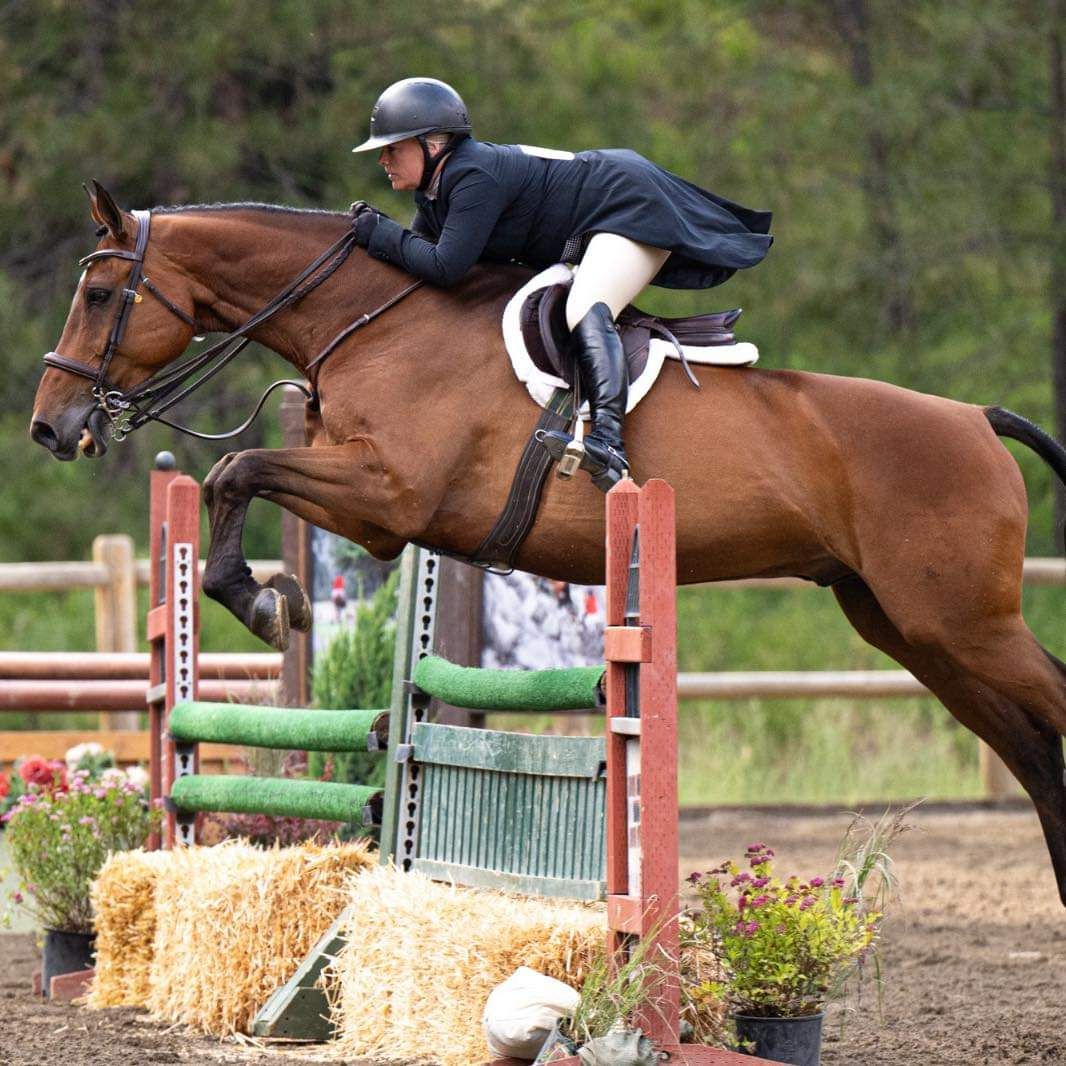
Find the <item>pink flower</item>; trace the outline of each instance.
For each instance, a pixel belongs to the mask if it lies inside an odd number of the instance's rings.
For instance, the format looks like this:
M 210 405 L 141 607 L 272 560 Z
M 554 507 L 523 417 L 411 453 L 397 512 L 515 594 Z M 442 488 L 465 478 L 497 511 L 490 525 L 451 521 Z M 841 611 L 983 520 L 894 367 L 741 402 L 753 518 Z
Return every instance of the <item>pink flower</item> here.
M 10 777 L 5 773 L 0 771 L 0 799 L 6 797 L 10 791 Z
M 823 886 L 825 882 L 823 878 L 817 877 L 811 879 L 810 884 L 809 882 L 811 888 L 818 888 Z
M 811 896 L 806 896 L 801 902 L 799 906 L 800 911 L 806 911 L 816 903 L 815 897 Z

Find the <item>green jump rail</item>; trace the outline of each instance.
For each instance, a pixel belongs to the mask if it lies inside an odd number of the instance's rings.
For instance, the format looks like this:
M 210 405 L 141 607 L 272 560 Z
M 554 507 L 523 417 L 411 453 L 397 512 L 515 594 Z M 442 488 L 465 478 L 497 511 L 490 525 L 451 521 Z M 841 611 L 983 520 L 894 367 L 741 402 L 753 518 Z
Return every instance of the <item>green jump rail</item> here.
M 313 710 L 192 701 L 178 704 L 173 708 L 169 722 L 169 732 L 173 740 L 184 743 L 227 743 L 282 750 L 305 750 L 335 752 L 382 751 L 387 749 L 389 712 L 385 710 Z
M 474 710 L 501 710 L 535 712 L 594 709 L 603 705 L 601 684 L 605 667 L 599 666 L 534 671 L 518 670 L 501 670 L 461 667 L 435 656 L 428 656 L 417 663 L 412 680 L 423 692 L 451 706 Z
M 189 812 L 204 811 L 257 814 L 285 817 L 317 819 L 349 823 L 375 824 L 380 821 L 382 793 L 380 788 L 352 784 L 291 779 L 218 776 L 214 775 L 184 775 L 174 781 L 169 799 L 176 809 Z

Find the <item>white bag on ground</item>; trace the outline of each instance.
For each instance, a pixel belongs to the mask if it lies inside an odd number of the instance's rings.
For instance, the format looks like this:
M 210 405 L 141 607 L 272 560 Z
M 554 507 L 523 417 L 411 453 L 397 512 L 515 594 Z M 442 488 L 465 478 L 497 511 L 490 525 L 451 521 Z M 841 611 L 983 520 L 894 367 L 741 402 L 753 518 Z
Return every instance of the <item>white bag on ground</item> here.
M 512 976 L 496 987 L 488 997 L 483 1016 L 483 1027 L 490 1050 L 494 1056 L 534 1059 L 557 1021 L 575 1010 L 579 1000 L 579 993 L 562 982 L 521 966 Z

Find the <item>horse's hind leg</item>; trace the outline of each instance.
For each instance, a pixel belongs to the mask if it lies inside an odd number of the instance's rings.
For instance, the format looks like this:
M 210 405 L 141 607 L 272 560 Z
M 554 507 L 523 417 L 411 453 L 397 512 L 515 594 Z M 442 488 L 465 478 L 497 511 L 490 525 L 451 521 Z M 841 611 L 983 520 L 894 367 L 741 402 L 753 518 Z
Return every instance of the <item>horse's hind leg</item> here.
M 1047 654 L 1030 635 L 1031 645 L 1012 645 L 1011 654 L 1023 653 L 1035 669 L 1035 682 L 1024 658 L 1013 663 L 1014 693 L 1009 697 L 943 650 L 931 644 L 909 643 L 862 580 L 854 576 L 833 587 L 839 603 L 852 624 L 868 642 L 886 652 L 923 682 L 962 724 L 979 736 L 1002 758 L 1033 800 L 1047 843 L 1060 897 L 1066 905 L 1066 771 L 1060 733 L 1047 722 L 1046 716 L 1033 713 L 1026 704 L 1014 701 L 1019 693 L 1032 699 L 1035 691 L 1042 691 L 1045 698 L 1055 699 L 1055 693 L 1045 690 L 1046 678 L 1056 679 L 1060 701 L 1066 693 L 1066 667 Z

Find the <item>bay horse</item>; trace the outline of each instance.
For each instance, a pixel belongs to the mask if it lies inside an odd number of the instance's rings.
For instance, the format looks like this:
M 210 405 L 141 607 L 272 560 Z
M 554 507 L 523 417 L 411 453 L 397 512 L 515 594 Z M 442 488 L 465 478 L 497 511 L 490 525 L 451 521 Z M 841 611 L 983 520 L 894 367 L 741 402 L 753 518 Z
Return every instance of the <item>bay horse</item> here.
M 1015 437 L 1037 451 L 1066 482 L 1066 450 L 1031 423 L 1000 408 L 973 406 L 872 381 L 790 371 L 694 367 L 703 388 L 694 390 L 676 365 L 668 364 L 658 385 L 627 420 L 626 437 L 634 478 L 664 477 L 676 488 L 678 579 L 683 583 L 796 575 L 830 587 L 857 632 L 922 680 L 954 715 L 999 754 L 1033 799 L 1045 834 L 1060 895 L 1066 904 L 1066 789 L 1061 737 L 1066 730 L 1066 665 L 1039 645 L 1019 613 L 1028 501 L 1019 468 L 996 435 Z M 286 638 L 285 613 L 299 626 L 308 624 L 307 600 L 292 578 L 256 584 L 245 564 L 240 537 L 248 503 L 260 496 L 387 559 L 413 541 L 468 558 L 496 519 L 537 412 L 503 354 L 501 308 L 530 272 L 511 265 L 478 267 L 454 290 L 421 287 L 336 348 L 317 374 L 317 402 L 307 407 L 307 447 L 229 453 L 214 466 L 204 485 L 212 532 L 203 589 L 275 647 Z M 303 372 L 322 347 L 357 318 L 379 310 L 410 285 L 410 276 L 355 249 L 326 282 L 263 322 L 252 316 L 350 229 L 346 214 L 242 204 L 159 209 L 131 215 L 96 183 L 89 197 L 101 240 L 81 279 L 57 349 L 38 386 L 30 434 L 61 460 L 101 454 L 106 446 L 100 385 L 124 395 L 177 360 L 197 332 L 228 330 L 251 319 L 250 335 Z M 604 505 L 600 493 L 584 478 L 549 481 L 538 520 L 516 560 L 521 569 L 559 580 L 598 584 L 604 577 Z

